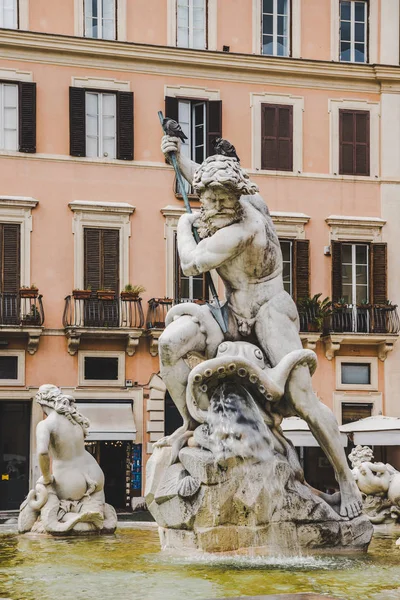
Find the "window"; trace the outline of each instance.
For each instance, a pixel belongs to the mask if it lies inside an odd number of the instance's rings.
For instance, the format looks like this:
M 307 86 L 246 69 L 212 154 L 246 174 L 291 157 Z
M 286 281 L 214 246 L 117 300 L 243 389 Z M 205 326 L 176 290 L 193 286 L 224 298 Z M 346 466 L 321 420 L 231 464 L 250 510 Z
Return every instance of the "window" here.
M 87 156 L 112 159 L 116 158 L 122 160 L 133 160 L 133 93 L 125 91 L 94 91 L 80 87 L 70 87 L 70 155 L 81 157 Z
M 85 380 L 103 380 L 118 381 L 118 358 L 114 357 L 102 357 L 84 356 L 84 376 Z
M 0 225 L 0 250 L 1 254 L 0 259 L 0 285 L 1 301 L 0 305 L 1 311 L 0 323 L 9 325 L 20 323 L 19 304 L 19 298 L 18 293 L 20 285 L 20 225 L 12 223 L 4 223 Z
M 340 61 L 363 63 L 367 62 L 367 33 L 368 7 L 366 1 L 357 1 L 353 0 L 347 1 L 340 1 Z
M 346 110 L 340 109 L 339 114 L 339 173 L 346 175 L 353 175 L 370 176 L 370 115 L 368 111 L 358 111 Z
M 222 136 L 222 104 L 220 100 L 185 99 L 166 96 L 165 101 L 165 115 L 179 122 L 184 132 L 188 139 L 182 144 L 181 149 L 182 153 L 195 162 L 200 163 L 207 157 L 215 153 L 212 143 L 213 139 Z M 191 185 L 185 184 L 187 193 L 191 193 Z M 179 189 L 175 189 L 179 194 Z
M 205 49 L 207 46 L 206 25 L 207 14 L 207 4 L 206 0 L 177 0 L 177 46 L 180 47 L 198 49 Z
M 116 158 L 116 94 L 90 92 L 86 92 L 86 156 L 91 157 L 101 157 Z
M 0 386 L 12 385 L 12 386 L 25 384 L 25 350 L 0 350 Z
M 341 362 L 341 378 L 342 384 L 347 385 L 371 385 L 371 365 L 368 363 L 351 363 Z
M 6 82 L 0 82 L 0 150 L 17 151 L 31 153 L 36 152 L 36 84 L 31 82 L 20 82 L 16 83 Z
M 91 289 L 94 293 L 94 297 L 84 301 L 84 321 L 86 327 L 118 327 L 120 322 L 119 315 L 119 302 L 118 298 L 119 288 L 119 230 L 113 229 L 84 228 L 84 289 Z M 95 293 L 98 290 L 112 290 L 115 295 L 115 299 L 98 300 Z
M 0 27 L 5 28 L 14 29 L 18 29 L 18 13 L 17 0 L 0 0 Z
M 290 0 L 261 0 L 262 4 L 262 54 L 276 56 L 289 56 L 290 51 L 289 40 L 290 6 Z
M 262 104 L 261 107 L 261 168 L 267 170 L 293 171 L 293 106 L 289 105 L 282 105 Z
M 174 300 L 180 302 L 195 301 L 193 300 L 203 301 L 208 300 L 208 288 L 206 284 L 206 279 L 205 274 L 201 274 L 193 276 L 185 276 L 181 268 L 177 246 L 176 231 L 175 234 L 174 240 L 175 254 L 174 277 L 175 290 L 174 288 Z
M 78 351 L 79 386 L 113 386 L 120 387 L 125 385 L 125 352 L 121 351 L 110 351 L 93 350 L 89 351 Z
M 377 357 L 345 356 L 338 356 L 335 358 L 336 364 L 336 389 L 340 390 L 367 391 L 378 391 L 378 361 Z
M 18 86 L 15 84 L 2 83 L 0 86 L 0 150 L 18 150 Z
M 202 163 L 206 157 L 206 101 L 178 100 L 178 120 L 184 133 L 188 139 L 183 142 L 181 148 L 182 154 L 198 163 Z
M 292 246 L 293 242 L 289 240 L 281 240 L 280 243 L 282 253 L 283 267 L 283 281 L 284 289 L 288 294 L 292 296 L 293 290 L 293 281 L 292 272 L 293 268 L 292 259 Z
M 345 303 L 349 305 L 359 305 L 369 303 L 369 247 L 365 244 L 344 244 L 342 246 L 342 297 Z
M 288 293 L 297 301 L 303 298 L 308 297 L 309 293 L 309 240 L 285 240 L 281 239 L 280 244 L 282 253 L 283 269 L 283 280 L 284 290 Z
M 84 0 L 85 37 L 114 40 L 116 39 L 116 0 Z
M 357 421 L 371 416 L 372 414 L 373 404 L 369 403 L 342 403 L 342 423 L 343 425 Z

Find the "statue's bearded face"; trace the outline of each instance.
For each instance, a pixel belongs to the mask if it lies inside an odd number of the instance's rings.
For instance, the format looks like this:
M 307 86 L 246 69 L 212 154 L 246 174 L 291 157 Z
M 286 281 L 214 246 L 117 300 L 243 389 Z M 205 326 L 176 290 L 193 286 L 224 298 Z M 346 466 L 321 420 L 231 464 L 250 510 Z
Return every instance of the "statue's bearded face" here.
M 241 220 L 242 216 L 242 208 L 239 202 L 239 196 L 234 193 L 231 189 L 224 187 L 207 187 L 200 193 L 200 200 L 202 205 L 201 214 L 201 219 L 203 227 L 198 228 L 203 230 L 203 236 L 211 235 L 221 228 L 228 226 Z

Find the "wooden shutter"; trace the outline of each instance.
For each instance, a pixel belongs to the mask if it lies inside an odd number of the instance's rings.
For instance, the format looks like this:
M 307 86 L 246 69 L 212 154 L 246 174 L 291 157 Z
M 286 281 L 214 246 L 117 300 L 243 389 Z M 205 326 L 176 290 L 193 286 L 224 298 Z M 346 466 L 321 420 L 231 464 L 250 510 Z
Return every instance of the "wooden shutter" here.
M 165 97 L 165 117 L 168 117 L 178 122 L 179 120 L 179 116 L 178 99 L 174 97 Z
M 70 102 L 69 106 L 70 118 L 70 155 L 74 156 L 83 157 L 86 155 L 86 125 L 85 92 L 84 88 L 69 87 L 69 98 Z
M 84 228 L 84 288 L 87 289 L 90 285 L 93 291 L 95 291 L 101 288 L 101 254 L 100 250 L 101 246 L 101 230 L 93 228 Z
M 119 231 L 114 229 L 102 230 L 102 257 L 103 261 L 102 268 L 103 282 L 103 287 L 119 292 Z
M 110 229 L 84 228 L 84 284 L 85 288 L 90 285 L 93 291 L 105 288 L 119 291 L 119 231 Z
M 134 152 L 134 96 L 133 92 L 117 92 L 117 158 L 121 160 L 133 160 Z
M 370 291 L 370 300 L 374 305 L 379 304 L 384 304 L 387 300 L 387 243 L 374 243 L 370 245 L 370 287 L 372 288 Z
M 293 288 L 293 298 L 295 302 L 297 302 L 305 298 L 309 297 L 310 289 L 310 279 L 309 256 L 309 240 L 294 240 L 293 243 Z
M 0 224 L 0 237 L 1 241 L 0 245 L 1 259 L 1 292 L 6 293 L 18 293 L 20 286 L 20 226 L 15 224 Z
M 368 176 L 370 173 L 370 115 L 369 111 L 361 111 L 339 110 L 339 174 Z
M 206 150 L 206 157 L 216 154 L 214 148 L 211 141 L 217 137 L 222 137 L 222 101 L 216 100 L 218 101 L 208 101 L 206 109 L 206 132 L 207 137 Z
M 335 241 L 331 242 L 332 264 L 332 301 L 337 302 L 342 296 L 342 243 Z
M 36 153 L 36 83 L 30 82 L 19 82 L 19 88 L 19 152 Z
M 261 104 L 261 114 L 262 118 L 261 129 L 262 144 L 261 151 L 261 169 L 274 170 L 293 171 L 293 106 Z

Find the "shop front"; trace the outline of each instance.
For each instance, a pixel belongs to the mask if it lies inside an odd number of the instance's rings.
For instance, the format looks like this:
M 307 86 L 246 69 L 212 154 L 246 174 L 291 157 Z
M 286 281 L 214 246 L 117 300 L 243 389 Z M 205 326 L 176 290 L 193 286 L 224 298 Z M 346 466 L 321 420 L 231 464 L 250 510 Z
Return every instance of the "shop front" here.
M 30 445 L 31 411 L 31 401 L 8 401 L 0 401 L 0 510 L 17 510 L 29 491 Z
M 106 501 L 120 511 L 130 510 L 132 498 L 141 495 L 142 473 L 142 444 L 136 444 L 136 427 L 133 414 L 133 406 L 131 401 L 86 401 L 77 403 L 78 410 L 89 419 L 91 425 L 85 442 L 86 448 L 96 459 L 100 465 L 105 475 L 105 491 Z

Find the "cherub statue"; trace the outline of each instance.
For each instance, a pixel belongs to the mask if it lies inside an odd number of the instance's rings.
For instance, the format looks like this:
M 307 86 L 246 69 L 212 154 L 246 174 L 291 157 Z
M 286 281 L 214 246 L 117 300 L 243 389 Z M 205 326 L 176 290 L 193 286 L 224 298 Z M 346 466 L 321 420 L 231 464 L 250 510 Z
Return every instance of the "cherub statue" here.
M 363 495 L 363 504 L 364 511 L 373 524 L 378 524 L 388 522 L 398 521 L 400 516 L 400 474 L 394 467 L 389 464 L 380 462 L 372 462 L 374 458 L 372 449 L 366 446 L 357 445 L 349 455 L 349 459 L 353 467 L 352 473 L 359 488 Z
M 256 345 L 271 367 L 276 367 L 288 353 L 302 349 L 297 309 L 290 295 L 284 290 L 282 275 L 282 258 L 279 241 L 269 211 L 255 186 L 235 158 L 219 155 L 211 156 L 198 166 L 180 153 L 180 142 L 176 137 L 164 136 L 161 150 L 167 155 L 175 151 L 182 173 L 200 197 L 201 211 L 182 215 L 177 227 L 177 241 L 182 270 L 186 276 L 198 275 L 216 269 L 225 286 L 226 303 L 222 306 L 228 325 L 227 340 L 246 341 Z M 214 358 L 218 348 L 224 341 L 224 336 L 209 307 L 186 303 L 172 308 L 167 317 L 165 330 L 159 340 L 161 375 L 183 419 L 184 425 L 171 436 L 159 441 L 157 445 L 183 445 L 191 436 L 198 423 L 188 409 L 186 394 L 188 380 L 192 364 L 189 357 L 202 355 L 205 359 Z M 341 500 L 340 515 L 352 519 L 359 515 L 362 507 L 361 496 L 347 464 L 336 419 L 330 409 L 319 400 L 313 392 L 309 366 L 303 363 L 296 366 L 291 373 L 276 411 L 282 416 L 297 415 L 306 420 L 312 432 L 332 464 L 340 487 Z M 192 229 L 193 225 L 197 227 L 201 240 L 197 246 Z
M 86 451 L 84 441 L 90 423 L 76 408 L 74 398 L 64 394 L 55 385 L 47 384 L 40 387 L 35 399 L 41 406 L 46 418 L 38 424 L 36 431 L 38 460 L 42 475 L 37 481 L 35 489 L 30 491 L 27 498 L 21 506 L 18 524 L 19 532 L 24 533 L 30 531 L 60 535 L 73 532 L 80 533 L 99 531 L 109 533 L 115 530 L 117 522 L 115 510 L 105 502 L 104 489 L 104 474 L 94 457 Z

